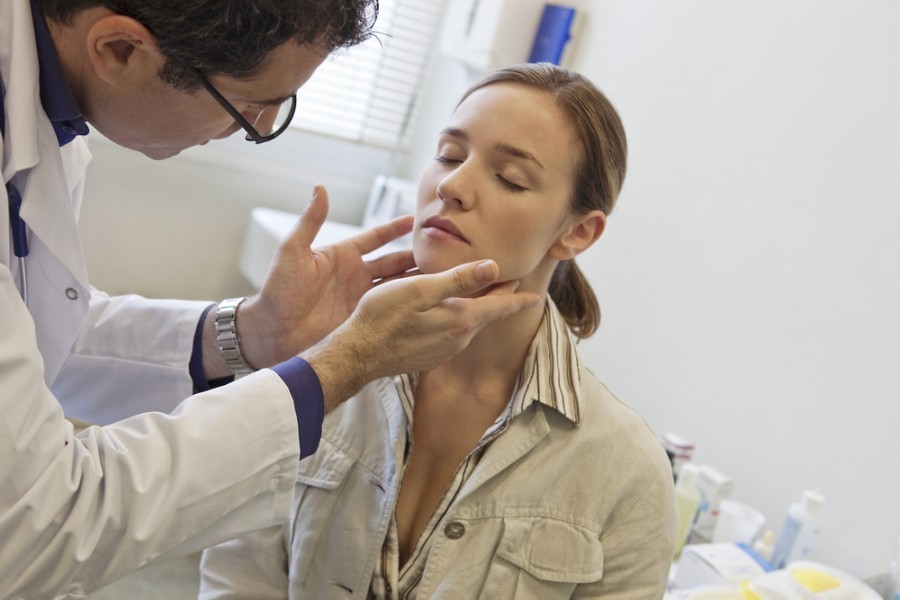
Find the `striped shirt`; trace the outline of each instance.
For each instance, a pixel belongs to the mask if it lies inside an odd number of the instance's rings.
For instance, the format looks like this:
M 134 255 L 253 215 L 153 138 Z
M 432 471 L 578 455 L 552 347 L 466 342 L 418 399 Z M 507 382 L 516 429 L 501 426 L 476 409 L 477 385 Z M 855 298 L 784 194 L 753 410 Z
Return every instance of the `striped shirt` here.
M 508 429 L 509 423 L 535 403 L 541 403 L 557 411 L 575 424 L 579 424 L 581 412 L 580 362 L 576 347 L 576 340 L 552 301 L 548 299 L 540 327 L 532 343 L 508 405 L 460 464 L 406 563 L 401 567 L 396 517 L 393 515 L 381 552 L 377 558 L 369 595 L 370 600 L 416 600 L 419 583 L 423 575 L 434 538 L 445 515 L 454 504 L 460 491 L 474 470 L 487 447 Z M 408 465 L 417 374 L 396 376 L 395 381 L 407 420 L 406 451 L 401 468 L 404 473 Z

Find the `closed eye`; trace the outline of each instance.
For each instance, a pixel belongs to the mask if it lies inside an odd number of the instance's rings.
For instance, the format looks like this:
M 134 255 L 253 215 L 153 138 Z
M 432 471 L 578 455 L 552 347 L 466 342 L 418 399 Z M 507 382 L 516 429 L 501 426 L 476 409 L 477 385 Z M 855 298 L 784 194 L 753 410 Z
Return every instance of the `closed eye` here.
M 456 159 L 441 155 L 437 155 L 434 160 L 439 163 L 444 164 L 458 164 L 463 161 Z
M 496 176 L 497 178 L 503 186 L 512 191 L 527 191 L 528 188 L 517 184 L 509 180 L 498 174 Z

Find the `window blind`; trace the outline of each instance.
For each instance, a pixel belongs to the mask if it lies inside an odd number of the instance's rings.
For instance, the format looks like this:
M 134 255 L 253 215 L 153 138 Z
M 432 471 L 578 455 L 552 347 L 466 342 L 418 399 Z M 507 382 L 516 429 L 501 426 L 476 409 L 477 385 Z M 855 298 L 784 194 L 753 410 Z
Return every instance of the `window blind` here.
M 292 126 L 369 145 L 388 148 L 402 148 L 408 143 L 419 108 L 421 92 L 431 48 L 437 38 L 437 30 L 445 0 L 380 0 L 380 12 L 374 27 L 376 35 L 362 44 L 337 52 L 326 60 L 311 79 L 298 93 L 298 108 Z

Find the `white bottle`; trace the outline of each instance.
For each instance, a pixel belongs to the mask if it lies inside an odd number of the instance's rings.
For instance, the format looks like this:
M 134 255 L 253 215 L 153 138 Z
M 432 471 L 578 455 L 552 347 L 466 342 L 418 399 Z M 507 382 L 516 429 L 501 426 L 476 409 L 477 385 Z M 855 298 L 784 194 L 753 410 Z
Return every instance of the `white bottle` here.
M 730 498 L 733 490 L 734 484 L 733 480 L 716 469 L 708 465 L 702 465 L 699 472 L 698 486 L 701 496 L 701 502 L 696 519 L 691 527 L 688 537 L 688 543 L 695 544 L 710 543 L 718 517 L 720 501 L 726 498 Z
M 774 532 L 770 529 L 766 529 L 765 533 L 753 544 L 753 549 L 764 559 L 771 564 L 774 550 L 774 538 L 775 540 Z
M 806 490 L 801 501 L 791 504 L 783 525 L 773 549 L 772 566 L 776 569 L 784 568 L 787 563 L 809 557 L 820 531 L 821 509 L 825 497 L 819 492 L 814 490 Z
M 689 529 L 694 520 L 701 501 L 701 496 L 698 488 L 699 468 L 691 463 L 683 463 L 681 467 L 675 491 L 675 498 L 678 528 L 674 558 L 678 559 L 686 541 Z

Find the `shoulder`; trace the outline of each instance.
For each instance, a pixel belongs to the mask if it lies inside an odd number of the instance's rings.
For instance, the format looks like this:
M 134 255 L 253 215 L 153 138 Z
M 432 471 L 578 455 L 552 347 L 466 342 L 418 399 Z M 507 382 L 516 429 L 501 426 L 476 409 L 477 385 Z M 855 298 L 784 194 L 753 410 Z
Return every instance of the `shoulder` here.
M 551 409 L 542 406 L 551 430 L 548 451 L 555 454 L 560 464 L 568 464 L 578 471 L 577 493 L 584 496 L 581 500 L 608 517 L 626 512 L 634 505 L 648 503 L 663 509 L 673 502 L 673 476 L 670 463 L 660 442 L 643 417 L 621 400 L 587 369 L 581 368 L 582 397 L 580 423 L 576 426 Z M 598 489 L 604 490 L 604 494 L 597 494 Z
M 668 469 L 667 476 L 671 477 L 671 465 L 657 436 L 642 416 L 617 396 L 587 368 L 581 367 L 581 382 L 583 397 L 581 422 L 576 429 L 583 430 L 582 436 L 587 438 L 606 454 L 619 457 L 631 464 L 643 464 L 650 470 L 654 471 Z

